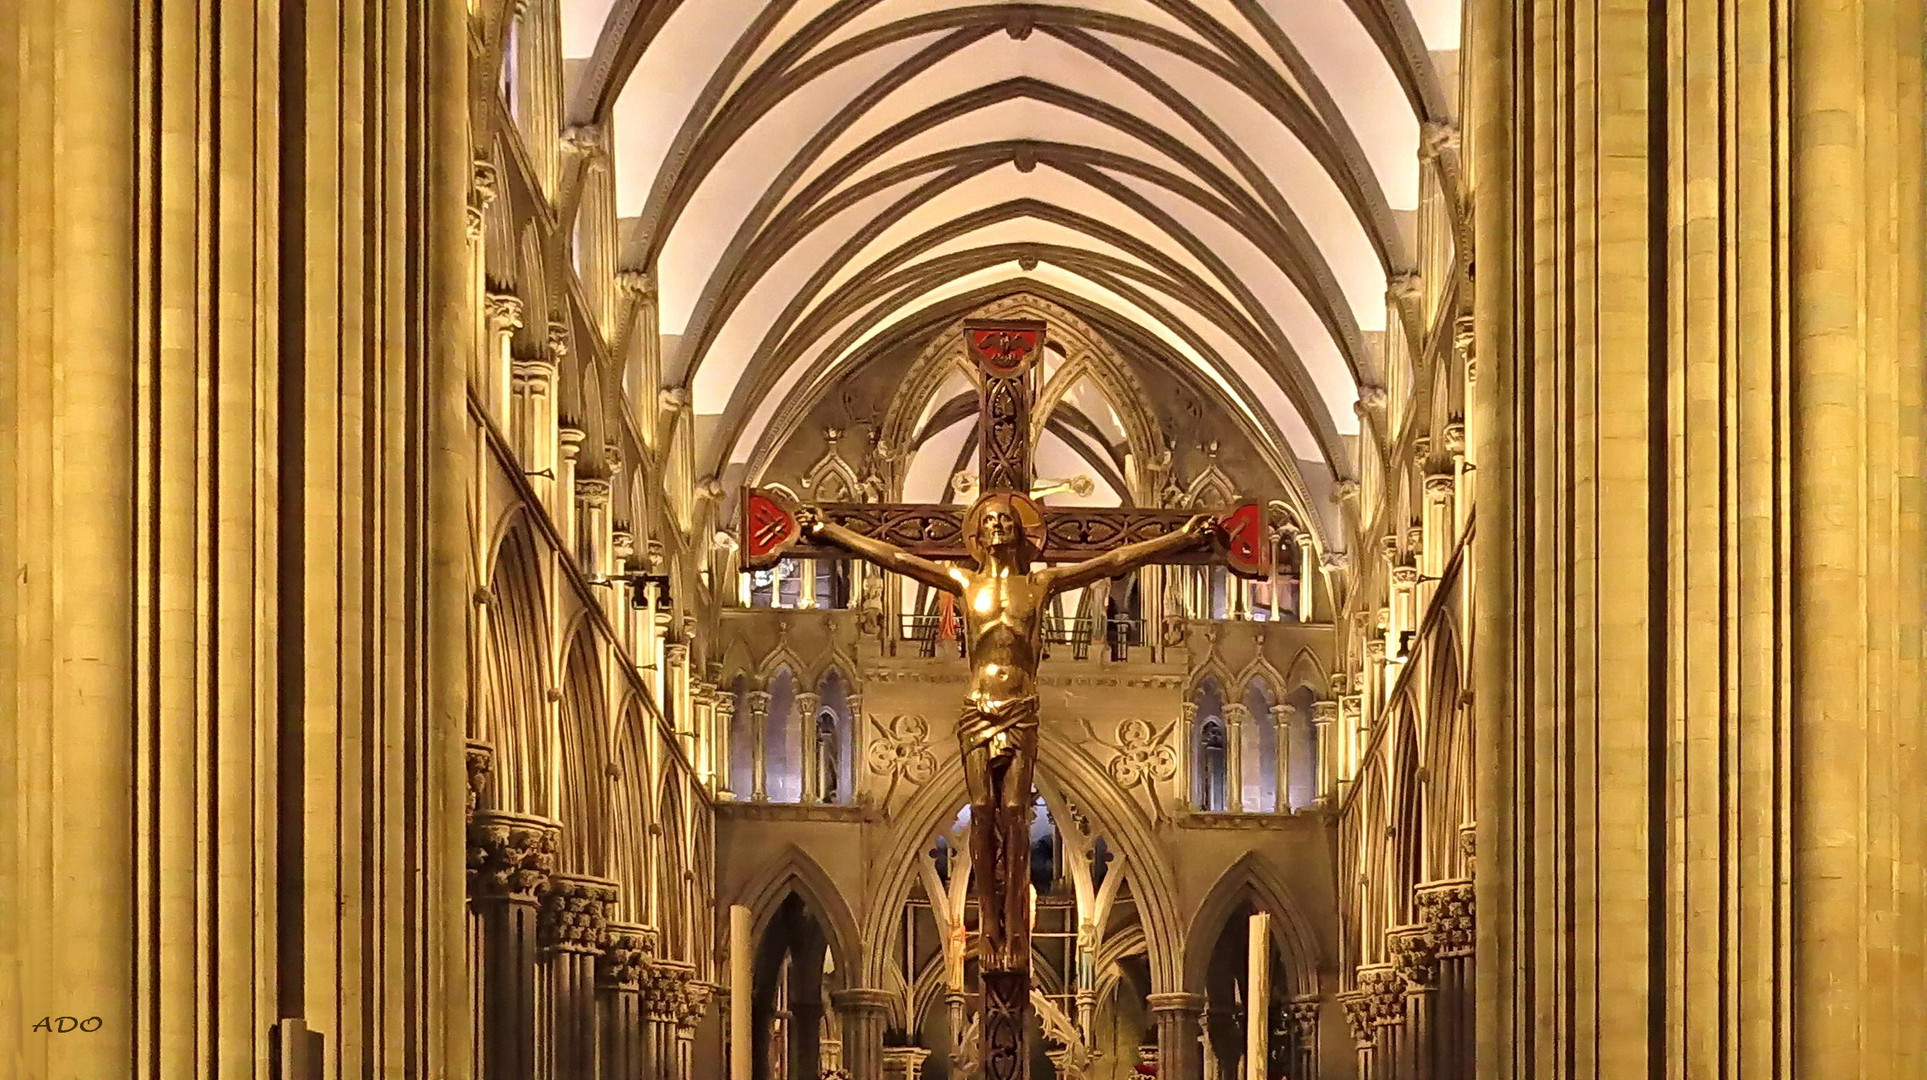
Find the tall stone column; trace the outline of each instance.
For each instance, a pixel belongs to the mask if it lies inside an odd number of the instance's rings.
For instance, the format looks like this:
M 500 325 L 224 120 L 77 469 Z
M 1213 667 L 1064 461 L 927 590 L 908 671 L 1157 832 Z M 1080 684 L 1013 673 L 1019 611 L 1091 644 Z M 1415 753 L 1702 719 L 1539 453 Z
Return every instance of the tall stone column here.
M 1246 751 L 1245 742 L 1250 716 L 1249 707 L 1237 701 L 1222 706 L 1226 724 L 1227 770 L 1227 812 L 1240 813 L 1246 811 L 1245 785 Z
M 1298 1071 L 1294 1076 L 1317 1077 L 1320 1059 L 1320 1031 L 1322 1015 L 1322 997 L 1316 994 L 1294 996 L 1290 1013 L 1296 1045 L 1295 1066 Z M 1461 1080 L 1471 1080 L 1469 1074 Z
M 484 307 L 492 352 L 489 369 L 490 404 L 496 424 L 513 445 L 519 446 L 518 433 L 523 422 L 521 411 L 526 405 L 521 396 L 526 390 L 526 373 L 519 372 L 512 352 L 512 342 L 515 332 L 523 327 L 524 302 L 513 293 L 490 293 L 485 296 Z
M 575 482 L 579 519 L 576 537 L 578 543 L 577 560 L 585 574 L 593 580 L 605 579 L 612 569 L 609 557 L 611 553 L 609 510 L 611 487 L 608 480 L 600 478 L 578 477 Z
M 1470 880 L 1456 879 L 1420 885 L 1414 895 L 1415 906 L 1436 960 L 1436 985 L 1433 1046 L 1434 1075 L 1440 1080 L 1471 1080 L 1475 1071 L 1473 1032 L 1476 1013 L 1474 999 L 1474 942 L 1475 936 L 1473 885 Z
M 853 988 L 833 992 L 832 1001 L 842 1020 L 844 1062 L 853 1080 L 884 1080 L 884 1052 L 883 1041 L 888 1010 L 893 998 L 887 990 L 866 988 Z
M 1918 854 L 1927 848 L 1921 646 L 1927 613 L 1922 320 L 1922 3 L 1716 0 L 1650 6 L 1591 0 L 1473 0 L 1462 56 L 1470 59 L 1470 181 L 1476 213 L 1476 612 L 1475 616 L 1481 1077 L 1847 1077 L 1886 1080 L 1927 1075 L 1927 892 Z
M 611 923 L 605 925 L 602 951 L 597 964 L 597 987 L 599 1007 L 598 1041 L 601 1079 L 624 1080 L 645 1075 L 645 1021 L 641 1001 L 642 976 L 650 944 L 650 932 L 640 925 Z
M 1396 926 L 1387 932 L 1387 946 L 1396 977 L 1392 988 L 1402 996 L 1403 1038 L 1397 1067 L 1400 1080 L 1433 1080 L 1438 1075 L 1434 1067 L 1438 970 L 1436 951 L 1427 925 Z
M 822 802 L 821 777 L 817 765 L 818 743 L 815 717 L 820 704 L 820 695 L 813 692 L 798 692 L 793 697 L 794 730 L 798 733 L 799 756 L 802 773 L 801 800 L 806 805 Z
M 471 902 L 481 928 L 479 1074 L 482 1080 L 530 1080 L 536 1069 L 538 926 L 541 892 L 548 887 L 559 843 L 560 827 L 548 819 L 496 810 L 481 810 L 470 826 Z
M 1357 1062 L 1356 1073 L 1358 1080 L 1386 1080 L 1376 1069 L 1376 1039 L 1377 1029 L 1374 1023 L 1370 996 L 1363 989 L 1355 989 L 1339 995 L 1339 1003 L 1344 1011 L 1355 1049 Z
M 694 1075 L 695 1042 L 698 1029 L 707 1012 L 715 990 L 711 984 L 692 979 L 684 983 L 675 1029 L 675 1058 L 670 1080 L 698 1080 Z
M 1316 799 L 1321 806 L 1333 804 L 1336 787 L 1336 747 L 1333 740 L 1339 734 L 1335 724 L 1339 715 L 1339 706 L 1336 700 L 1314 701 L 1312 719 L 1316 774 Z
M 767 801 L 766 759 L 767 718 L 772 696 L 765 690 L 752 690 L 747 695 L 752 743 L 752 783 L 751 800 L 759 802 Z
M 1160 993 L 1147 996 L 1147 1004 L 1156 1025 L 1159 1054 L 1159 1080 L 1202 1080 L 1202 1049 L 1200 1043 L 1200 1023 L 1206 1002 L 1202 995 L 1187 993 Z
M 693 979 L 694 971 L 689 965 L 657 958 L 648 962 L 642 974 L 641 1001 L 645 1023 L 645 1059 L 648 1064 L 648 1076 L 665 1080 L 678 1079 L 682 1054 L 678 1030 L 687 1009 L 687 986 Z
M 1271 940 L 1270 913 L 1258 912 L 1249 917 L 1245 1025 L 1245 1076 L 1250 1080 L 1270 1080 L 1268 1065 L 1269 1054 L 1271 988 Z
M 715 793 L 719 801 L 730 801 L 738 796 L 733 788 L 734 732 L 734 720 L 737 704 L 734 688 L 726 685 L 718 688 L 714 706 L 716 737 L 716 760 Z
M 540 943 L 546 956 L 547 990 L 542 996 L 548 1012 L 547 1032 L 551 1043 L 548 1075 L 558 1080 L 596 1080 L 599 1005 L 596 992 L 596 965 L 603 948 L 607 917 L 616 900 L 616 882 L 592 877 L 559 874 L 552 877 L 542 895 L 538 927 Z
M 1292 705 L 1278 704 L 1269 708 L 1275 735 L 1275 756 L 1273 780 L 1276 796 L 1272 811 L 1279 813 L 1291 813 L 1290 783 L 1294 754 L 1291 735 L 1297 711 Z

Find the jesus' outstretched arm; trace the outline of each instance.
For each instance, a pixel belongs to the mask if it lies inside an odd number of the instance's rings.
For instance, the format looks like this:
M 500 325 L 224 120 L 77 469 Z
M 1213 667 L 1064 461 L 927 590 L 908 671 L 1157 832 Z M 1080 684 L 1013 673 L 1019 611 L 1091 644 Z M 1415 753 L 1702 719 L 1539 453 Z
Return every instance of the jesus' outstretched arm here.
M 883 569 L 900 573 L 929 586 L 953 594 L 961 595 L 963 584 L 949 568 L 896 546 L 858 533 L 846 527 L 822 520 L 814 508 L 804 507 L 797 515 L 800 528 L 805 535 L 843 548 Z
M 1200 514 L 1190 519 L 1181 530 L 1123 546 L 1086 561 L 1042 571 L 1039 576 L 1049 595 L 1078 588 L 1104 578 L 1114 577 L 1203 543 L 1220 528 L 1212 515 Z

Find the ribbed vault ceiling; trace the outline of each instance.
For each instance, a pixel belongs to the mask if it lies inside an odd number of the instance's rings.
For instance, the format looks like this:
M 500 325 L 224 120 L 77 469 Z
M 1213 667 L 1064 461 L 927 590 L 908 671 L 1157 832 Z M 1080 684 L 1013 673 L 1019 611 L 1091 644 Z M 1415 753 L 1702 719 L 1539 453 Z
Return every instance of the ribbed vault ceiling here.
M 942 324 L 978 302 L 1020 290 L 1052 297 L 1095 325 L 1128 333 L 1135 363 L 1184 365 L 1279 456 L 1321 462 L 1346 475 L 1360 386 L 1377 384 L 1388 281 L 1412 269 L 1409 211 L 1417 204 L 1420 124 L 1450 118 L 1431 52 L 1457 49 L 1458 0 L 1113 0 L 1014 4 L 931 0 L 563 0 L 565 52 L 576 65 L 570 123 L 605 126 L 624 225 L 622 264 L 656 273 L 666 373 L 689 387 L 709 435 L 704 464 L 717 470 L 745 459 L 780 402 L 824 392 L 870 346 Z

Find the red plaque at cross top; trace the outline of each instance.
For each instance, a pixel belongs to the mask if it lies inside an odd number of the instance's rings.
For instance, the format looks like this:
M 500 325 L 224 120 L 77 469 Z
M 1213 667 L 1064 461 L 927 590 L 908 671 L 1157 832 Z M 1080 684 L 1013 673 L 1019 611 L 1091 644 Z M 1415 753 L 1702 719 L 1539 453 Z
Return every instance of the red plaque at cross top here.
M 971 361 L 990 374 L 1002 378 L 1014 378 L 1027 370 L 1042 343 L 1046 324 L 1036 321 L 983 321 L 965 323 L 964 334 Z

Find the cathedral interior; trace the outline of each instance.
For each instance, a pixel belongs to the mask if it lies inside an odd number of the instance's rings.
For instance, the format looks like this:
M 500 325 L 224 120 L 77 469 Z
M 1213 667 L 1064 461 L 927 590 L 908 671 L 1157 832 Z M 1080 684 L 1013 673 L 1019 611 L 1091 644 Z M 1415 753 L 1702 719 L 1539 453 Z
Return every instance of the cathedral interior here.
M 1015 421 L 1027 495 L 1058 525 L 1244 510 L 1258 569 L 1208 556 L 1150 564 L 1054 595 L 1039 615 L 1038 730 L 1028 838 L 1030 998 L 1022 1073 L 1036 1080 L 1916 1080 L 1927 1075 L 1927 365 L 1922 347 L 1927 0 L 66 0 L 0 5 L 0 461 L 0 1025 L 0 1077 L 41 1080 L 983 1080 L 979 931 L 960 709 L 972 668 L 956 598 L 853 557 L 759 548 L 750 494 L 932 535 L 999 484 L 983 448 Z M 993 415 L 969 327 L 1034 327 L 1017 413 Z

